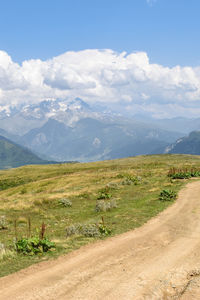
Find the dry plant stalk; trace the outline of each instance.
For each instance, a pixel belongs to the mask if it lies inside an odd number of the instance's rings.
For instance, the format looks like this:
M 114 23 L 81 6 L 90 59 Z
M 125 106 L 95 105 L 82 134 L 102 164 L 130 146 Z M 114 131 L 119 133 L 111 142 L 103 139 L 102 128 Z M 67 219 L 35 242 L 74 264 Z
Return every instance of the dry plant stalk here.
M 102 221 L 102 225 L 105 226 L 104 217 L 103 216 L 101 217 Z
M 46 231 L 46 224 L 45 226 L 44 221 L 41 226 L 40 238 L 43 239 L 44 239 L 45 229 Z
M 29 216 L 28 218 L 28 236 L 30 239 L 31 235 L 31 220 Z
M 14 222 L 14 226 L 15 236 L 16 242 L 18 240 L 17 229 L 17 221 L 15 218 Z

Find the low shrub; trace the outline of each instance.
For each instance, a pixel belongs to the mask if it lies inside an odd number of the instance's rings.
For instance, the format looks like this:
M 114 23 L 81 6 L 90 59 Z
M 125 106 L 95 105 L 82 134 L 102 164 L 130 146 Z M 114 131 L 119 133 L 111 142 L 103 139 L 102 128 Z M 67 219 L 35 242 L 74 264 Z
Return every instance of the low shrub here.
M 72 206 L 72 202 L 68 199 L 67 198 L 63 198 L 58 200 L 59 205 L 60 205 L 64 207 L 71 207 Z
M 117 207 L 116 199 L 115 201 L 114 199 L 112 200 L 107 201 L 101 200 L 97 200 L 95 208 L 96 213 L 97 212 L 105 212 Z
M 77 224 L 73 224 L 67 227 L 66 230 L 66 235 L 67 237 L 70 236 L 77 234 L 80 234 L 80 229 L 82 225 L 78 223 Z
M 100 236 L 100 232 L 98 226 L 95 224 L 86 224 L 88 225 L 83 225 L 81 228 L 81 234 L 87 237 L 96 237 Z
M 164 201 L 171 201 L 175 199 L 176 199 L 177 195 L 178 194 L 174 191 L 170 190 L 162 190 L 159 196 L 159 200 Z
M 143 179 L 139 176 L 134 176 L 130 174 L 126 173 L 124 174 L 119 174 L 118 173 L 117 178 L 123 178 L 122 182 L 120 183 L 123 185 L 132 185 L 130 184 L 138 185 L 142 180 Z
M 182 168 L 178 169 L 174 168 L 171 168 L 168 173 L 168 177 L 172 178 L 173 179 L 188 179 L 192 177 L 200 177 L 200 169 L 194 168 L 189 168 L 191 169 L 186 168 Z
M 74 224 L 67 227 L 66 229 L 66 233 L 67 237 L 70 236 L 74 235 L 74 234 L 87 236 L 88 237 L 95 237 L 100 235 L 98 228 L 96 224 L 81 224 L 77 223 L 79 224 Z
M 99 224 L 77 224 L 71 225 L 66 228 L 66 236 L 68 237 L 75 234 L 82 235 L 86 237 L 99 237 L 102 235 L 109 235 L 111 232 L 111 230 L 106 227 L 105 224 L 101 224 L 101 223 Z

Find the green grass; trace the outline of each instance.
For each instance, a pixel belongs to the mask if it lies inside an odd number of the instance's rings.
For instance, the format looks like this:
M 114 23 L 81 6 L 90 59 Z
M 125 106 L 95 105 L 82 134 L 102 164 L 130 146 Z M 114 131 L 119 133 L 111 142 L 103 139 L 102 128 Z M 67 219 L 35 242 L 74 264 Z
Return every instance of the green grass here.
M 43 221 L 47 227 L 46 236 L 56 243 L 56 250 L 42 255 L 34 256 L 27 256 L 13 252 L 13 255 L 8 255 L 0 260 L 0 276 L 4 276 L 10 273 L 45 259 L 53 258 L 76 249 L 85 244 L 93 242 L 98 238 L 90 238 L 79 235 L 75 235 L 67 238 L 65 228 L 70 225 L 78 223 L 90 224 L 100 222 L 103 215 L 106 226 L 112 230 L 111 235 L 119 234 L 140 226 L 156 215 L 172 203 L 171 201 L 159 201 L 160 191 L 166 189 L 178 192 L 183 185 L 190 180 L 172 180 L 168 175 L 169 168 L 200 168 L 200 157 L 188 155 L 153 155 L 109 161 L 83 164 L 68 164 L 27 166 L 0 172 L 0 216 L 4 215 L 8 221 L 8 228 L 0 231 L 0 242 L 5 244 L 6 248 L 12 250 L 15 233 L 14 223 L 17 219 L 17 238 L 28 237 L 28 227 L 26 221 L 30 217 L 32 235 L 38 235 L 38 228 Z M 108 183 L 110 187 L 109 192 L 112 196 L 108 200 L 115 199 L 118 207 L 105 212 L 95 212 L 96 201 L 99 195 L 99 191 L 105 188 Z M 125 177 L 131 178 L 142 177 L 137 183 L 127 184 L 121 184 Z M 59 199 L 68 198 L 72 204 L 71 208 L 60 205 Z

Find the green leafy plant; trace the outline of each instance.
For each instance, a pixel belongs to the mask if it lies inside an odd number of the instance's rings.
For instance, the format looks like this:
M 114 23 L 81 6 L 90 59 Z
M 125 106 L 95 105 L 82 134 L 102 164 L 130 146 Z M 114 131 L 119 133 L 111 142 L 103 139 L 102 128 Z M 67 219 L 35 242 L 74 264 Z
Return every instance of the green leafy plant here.
M 191 169 L 186 168 L 182 168 L 178 169 L 174 168 L 171 168 L 168 173 L 168 177 L 172 178 L 173 179 L 188 179 L 192 177 L 200 177 L 200 169 L 194 168 L 189 168 Z
M 164 201 L 171 201 L 175 199 L 176 199 L 177 195 L 178 194 L 174 191 L 170 190 L 162 190 L 159 196 L 159 200 Z
M 111 234 L 111 229 L 108 228 L 105 224 L 104 218 L 102 215 L 101 219 L 101 223 L 98 224 L 98 228 L 100 233 L 101 233 L 101 235 L 107 236 Z
M 32 255 L 41 254 L 44 252 L 46 252 L 53 248 L 55 248 L 55 243 L 52 242 L 47 238 L 40 239 L 39 237 L 33 237 L 29 238 L 23 238 L 19 240 L 17 240 L 15 244 L 15 248 L 18 253 L 22 253 L 26 255 Z
M 100 224 L 98 228 L 100 233 L 102 234 L 100 235 L 105 235 L 106 236 L 111 234 L 111 229 L 110 229 L 103 224 Z
M 49 239 L 44 236 L 46 228 L 46 226 L 43 221 L 41 228 L 39 232 L 39 236 L 35 236 L 26 238 L 16 239 L 15 244 L 15 248 L 18 253 L 22 253 L 26 255 L 32 255 L 41 254 L 45 252 L 48 252 L 50 249 L 55 248 L 55 243 L 50 241 Z M 27 225 L 31 226 L 30 223 Z
M 110 189 L 107 185 L 106 187 L 101 189 L 101 190 L 98 191 L 98 195 L 97 198 L 98 200 L 103 199 L 109 199 L 113 196 L 112 195 L 110 192 Z

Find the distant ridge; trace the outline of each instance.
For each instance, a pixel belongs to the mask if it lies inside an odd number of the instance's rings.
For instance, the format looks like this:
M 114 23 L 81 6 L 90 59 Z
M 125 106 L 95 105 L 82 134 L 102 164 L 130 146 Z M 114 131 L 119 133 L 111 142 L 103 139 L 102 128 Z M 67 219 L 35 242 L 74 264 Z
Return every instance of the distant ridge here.
M 36 155 L 26 148 L 21 146 L 2 136 L 0 136 L 0 169 L 4 169 L 13 168 L 25 165 L 36 164 L 49 164 L 58 163 L 56 162 L 44 160 L 40 158 Z
M 179 139 L 174 143 L 170 145 L 166 148 L 164 152 L 166 153 L 177 154 L 185 154 L 200 155 L 200 131 L 193 131 L 187 136 Z

